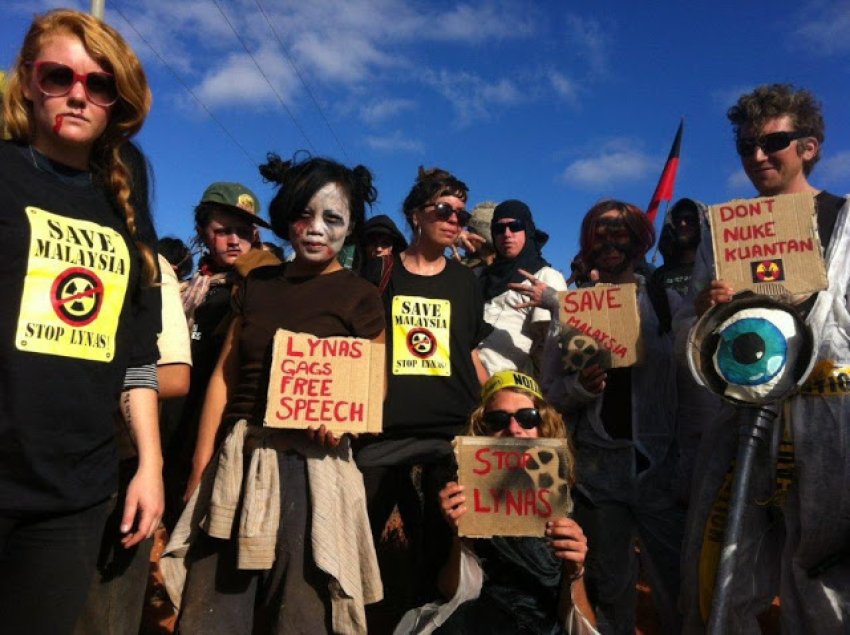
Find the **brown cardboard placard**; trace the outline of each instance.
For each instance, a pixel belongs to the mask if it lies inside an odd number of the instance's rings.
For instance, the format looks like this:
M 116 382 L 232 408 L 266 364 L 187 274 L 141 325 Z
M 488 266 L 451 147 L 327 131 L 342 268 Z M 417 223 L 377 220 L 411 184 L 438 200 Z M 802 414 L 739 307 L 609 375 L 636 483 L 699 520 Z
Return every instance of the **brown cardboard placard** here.
M 595 363 L 604 368 L 629 367 L 638 361 L 640 353 L 640 319 L 637 302 L 637 285 L 631 282 L 619 285 L 599 285 L 559 292 L 559 317 L 562 327 L 562 355 L 574 360 L 570 364 L 576 369 Z
M 381 432 L 385 375 L 385 345 L 361 338 L 347 337 L 319 338 L 313 335 L 278 329 L 275 335 L 264 425 L 272 427 L 302 429 L 324 425 L 334 432 L 372 433 Z
M 513 536 L 543 536 L 547 521 L 566 516 L 572 512 L 572 501 L 567 476 L 572 470 L 566 439 L 473 437 L 459 436 L 454 441 L 460 483 L 465 489 L 467 511 L 459 520 L 458 535 L 470 537 Z
M 813 293 L 827 288 L 827 279 L 822 250 L 817 231 L 814 196 L 810 192 L 749 199 L 737 199 L 721 204 L 711 206 L 709 210 L 716 277 L 730 284 L 736 292 L 748 289 L 764 295 L 789 295 Z

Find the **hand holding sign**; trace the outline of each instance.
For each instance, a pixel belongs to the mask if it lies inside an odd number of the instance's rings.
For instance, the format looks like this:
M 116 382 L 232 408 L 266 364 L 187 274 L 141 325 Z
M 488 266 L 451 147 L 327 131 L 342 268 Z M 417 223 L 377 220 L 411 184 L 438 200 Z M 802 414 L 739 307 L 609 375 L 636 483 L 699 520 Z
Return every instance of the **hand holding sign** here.
M 696 297 L 694 301 L 695 312 L 698 318 L 714 305 L 731 301 L 735 292 L 732 286 L 722 280 L 713 280 L 710 285 L 701 291 Z
M 451 480 L 439 493 L 440 505 L 444 518 L 449 525 L 457 532 L 459 519 L 467 510 L 465 504 L 467 498 L 463 495 L 464 487 Z
M 578 577 L 583 573 L 584 565 L 588 549 L 587 544 L 587 539 L 579 525 L 571 518 L 561 517 L 547 523 L 545 533 L 549 541 L 549 545 L 553 548 L 555 557 L 564 560 L 565 565 L 571 565 L 575 570 L 572 577 Z

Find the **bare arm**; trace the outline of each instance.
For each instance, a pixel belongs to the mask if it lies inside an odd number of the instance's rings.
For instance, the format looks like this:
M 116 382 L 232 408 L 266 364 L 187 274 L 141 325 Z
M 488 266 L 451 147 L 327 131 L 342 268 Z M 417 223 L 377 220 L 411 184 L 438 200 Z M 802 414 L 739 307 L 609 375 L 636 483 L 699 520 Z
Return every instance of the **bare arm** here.
M 188 364 L 178 363 L 174 363 L 157 366 L 157 376 L 159 387 L 159 399 L 163 400 L 172 398 L 185 396 L 189 392 L 191 368 Z
M 160 521 L 164 510 L 164 492 L 162 478 L 162 458 L 159 429 L 157 392 L 149 388 L 133 388 L 121 394 L 122 413 L 130 427 L 136 442 L 138 454 L 138 468 L 128 487 L 120 529 L 123 535 L 122 543 L 125 548 L 131 547 L 152 536 Z
M 453 529 L 455 533 L 448 559 L 439 572 L 437 583 L 438 589 L 443 596 L 447 598 L 453 597 L 457 591 L 460 578 L 461 540 L 457 535 L 458 520 L 467 510 L 464 504 L 466 499 L 463 493 L 463 487 L 453 481 L 446 484 L 439 494 L 441 510 L 446 521 Z
M 235 318 L 230 325 L 218 361 L 209 381 L 199 423 L 198 436 L 192 462 L 192 470 L 184 497 L 187 501 L 199 483 L 202 475 L 214 454 L 216 437 L 231 389 L 235 384 L 238 374 L 238 342 L 241 329 L 241 319 Z
M 480 359 L 479 353 L 477 349 L 474 349 L 471 353 L 472 361 L 479 383 L 483 386 L 486 382 L 489 376 L 486 369 Z

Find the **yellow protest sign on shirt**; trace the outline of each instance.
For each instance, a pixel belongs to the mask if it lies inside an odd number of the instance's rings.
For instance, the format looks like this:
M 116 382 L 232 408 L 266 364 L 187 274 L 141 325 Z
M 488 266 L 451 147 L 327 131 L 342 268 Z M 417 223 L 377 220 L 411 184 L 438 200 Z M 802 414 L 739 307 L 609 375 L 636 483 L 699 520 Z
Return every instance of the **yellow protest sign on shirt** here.
M 392 298 L 391 318 L 393 345 L 392 374 L 400 375 L 451 376 L 450 330 L 451 312 L 451 304 L 449 300 L 399 295 Z
M 128 249 L 121 233 L 93 222 L 64 217 L 35 207 L 27 207 L 26 212 L 30 225 L 31 235 L 27 267 L 15 340 L 17 349 L 21 351 L 105 362 L 111 362 L 115 353 L 115 337 L 128 284 L 130 261 Z

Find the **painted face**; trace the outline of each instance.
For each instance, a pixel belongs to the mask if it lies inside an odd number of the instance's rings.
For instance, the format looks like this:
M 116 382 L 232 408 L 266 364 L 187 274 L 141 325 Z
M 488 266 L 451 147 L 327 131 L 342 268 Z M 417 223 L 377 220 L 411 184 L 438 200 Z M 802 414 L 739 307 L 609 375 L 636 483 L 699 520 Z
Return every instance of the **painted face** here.
M 621 273 L 627 269 L 636 255 L 636 248 L 632 234 L 618 210 L 611 210 L 599 217 L 598 223 L 594 234 L 592 247 L 589 255 L 590 267 L 607 273 L 616 274 Z
M 215 263 L 223 268 L 232 266 L 238 257 L 250 250 L 252 245 L 257 239 L 257 231 L 253 224 L 239 215 L 222 208 L 213 211 L 209 221 L 202 231 L 203 241 Z
M 496 393 L 485 408 L 485 413 L 498 410 L 510 413 L 523 409 L 532 409 L 536 407 L 532 398 L 525 393 L 503 389 Z M 509 425 L 505 428 L 496 432 L 491 436 L 500 437 L 533 438 L 539 438 L 539 427 L 528 429 L 522 427 L 515 418 L 511 417 Z
M 817 141 L 813 138 L 804 138 L 799 142 L 794 140 L 784 149 L 768 154 L 758 146 L 749 156 L 741 157 L 742 165 L 746 174 L 761 196 L 767 196 L 804 191 L 807 186 L 807 181 L 803 169 L 803 163 L 813 158 L 817 150 Z M 790 116 L 785 115 L 768 120 L 757 133 L 750 128 L 745 128 L 740 131 L 741 138 L 762 137 L 773 132 L 794 132 L 794 127 Z M 804 148 L 800 151 L 800 142 Z
M 459 223 L 457 214 L 453 214 L 446 220 L 440 220 L 434 208 L 435 204 L 445 203 L 457 210 L 465 210 L 465 201 L 455 196 L 441 196 L 420 208 L 413 214 L 417 227 L 421 227 L 421 236 L 420 240 L 444 247 L 449 247 L 454 244 L 462 229 Z
M 321 265 L 332 261 L 343 247 L 345 239 L 350 233 L 350 210 L 348 200 L 342 188 L 335 183 L 329 183 L 316 192 L 298 218 L 289 225 L 289 238 L 296 255 L 296 259 L 312 266 Z
M 516 219 L 510 218 L 499 219 L 496 224 L 504 227 L 499 227 L 498 230 L 493 232 L 494 244 L 498 253 L 508 259 L 514 259 L 520 254 L 526 243 L 526 231 L 524 228 L 513 232 L 510 225 L 515 224 Z
M 91 102 L 81 81 L 75 81 L 68 94 L 60 96 L 48 96 L 39 88 L 34 69 L 30 65 L 27 80 L 23 85 L 23 96 L 32 103 L 35 132 L 33 146 L 46 155 L 60 161 L 70 151 L 76 154 L 82 149 L 87 157 L 93 144 L 105 131 L 112 108 L 97 105 Z M 66 65 L 78 74 L 107 71 L 90 57 L 79 38 L 73 35 L 61 32 L 49 37 L 43 44 L 35 62 L 54 62 Z

